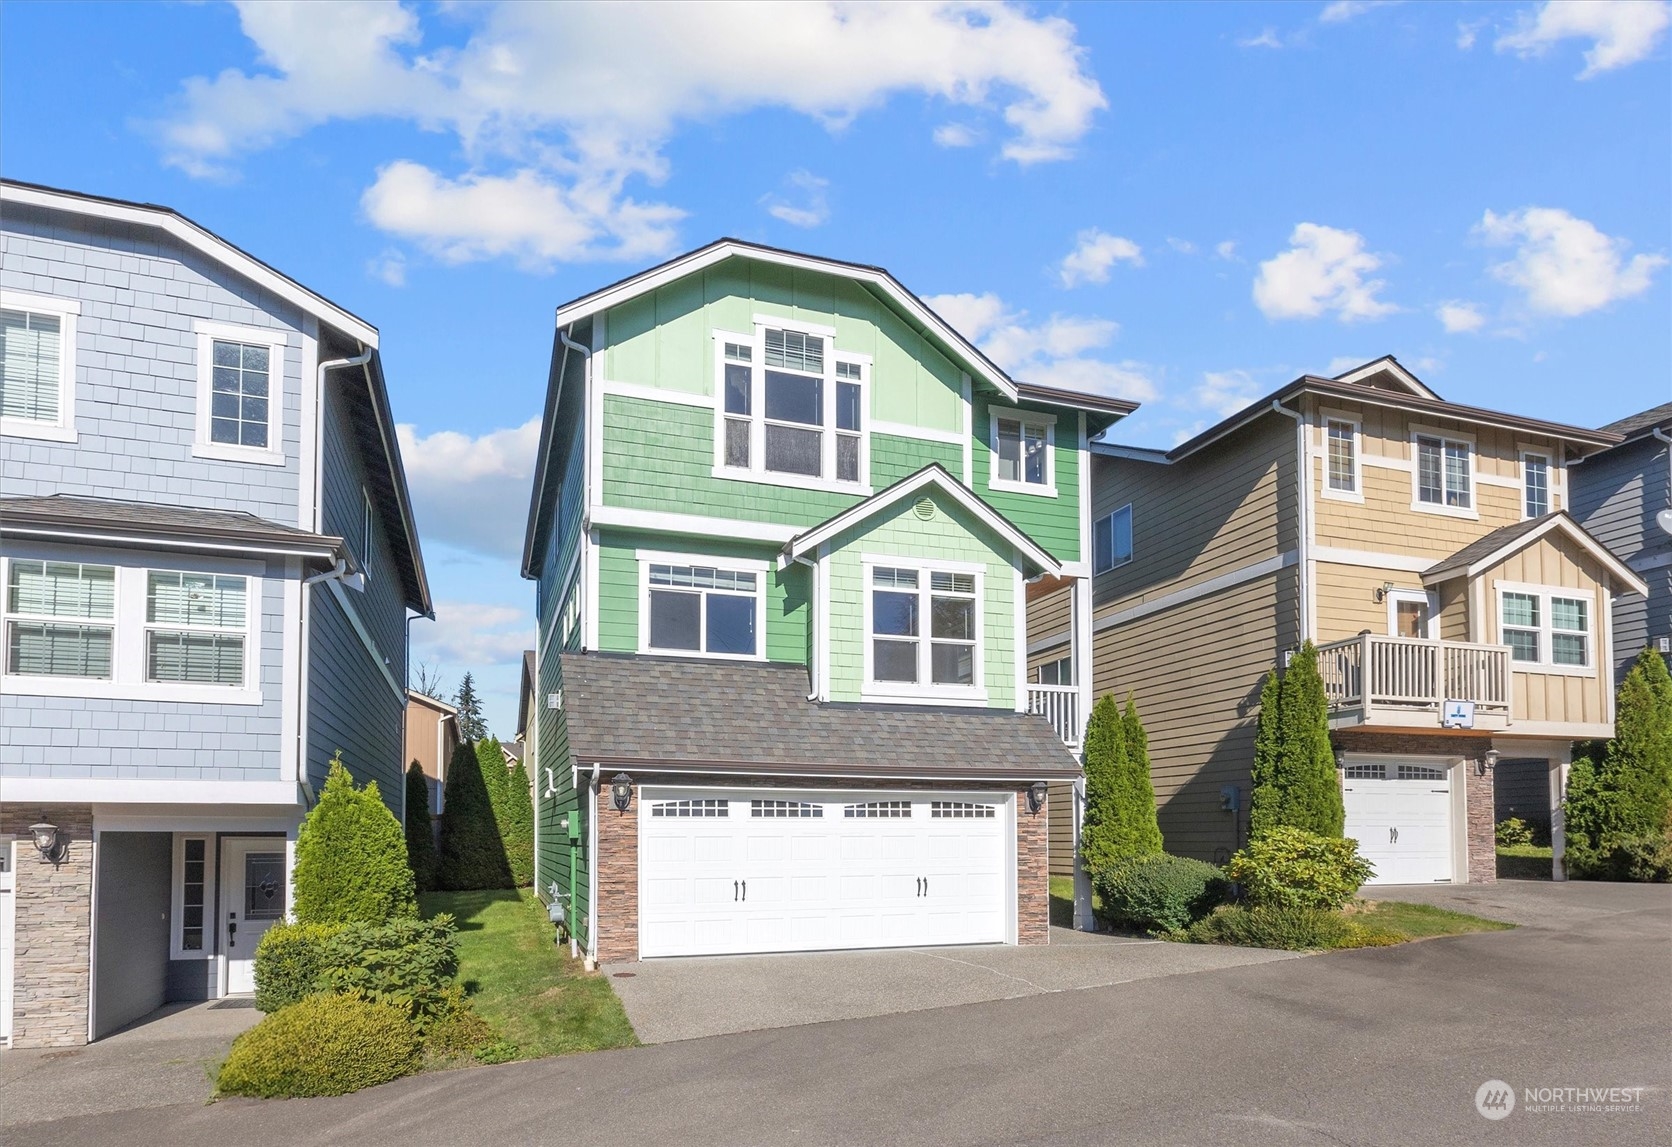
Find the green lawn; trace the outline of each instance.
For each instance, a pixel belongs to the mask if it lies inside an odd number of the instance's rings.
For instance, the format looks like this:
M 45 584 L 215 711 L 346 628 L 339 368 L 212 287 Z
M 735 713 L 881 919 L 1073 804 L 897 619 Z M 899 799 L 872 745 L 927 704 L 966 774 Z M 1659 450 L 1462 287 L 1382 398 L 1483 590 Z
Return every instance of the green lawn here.
M 635 1045 L 637 1038 L 607 978 L 585 972 L 579 960 L 570 960 L 567 946 L 556 946 L 546 911 L 530 891 L 428 892 L 420 898 L 426 916 L 446 911 L 457 919 L 460 960 L 459 978 L 476 1010 L 523 1059 Z
M 1049 891 L 1050 923 L 1055 926 L 1066 927 L 1073 927 L 1073 878 L 1069 876 L 1054 876 L 1049 876 Z M 1102 910 L 1102 902 L 1094 891 L 1093 896 L 1093 906 L 1094 912 Z
M 1440 936 L 1507 930 L 1514 925 L 1428 905 L 1393 901 L 1362 901 L 1350 912 L 1353 920 L 1377 931 L 1389 933 L 1404 941 Z
M 1552 850 L 1551 846 L 1517 845 L 1513 846 L 1498 846 L 1497 851 L 1497 875 L 1501 879 L 1550 880 L 1552 876 Z

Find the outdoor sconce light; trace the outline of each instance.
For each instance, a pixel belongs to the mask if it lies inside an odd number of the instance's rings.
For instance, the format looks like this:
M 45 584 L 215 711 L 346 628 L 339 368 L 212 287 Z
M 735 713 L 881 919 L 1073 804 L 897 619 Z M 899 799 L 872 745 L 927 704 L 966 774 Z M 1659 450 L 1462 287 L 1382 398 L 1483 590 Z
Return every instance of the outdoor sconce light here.
M 1489 771 L 1494 769 L 1501 755 L 1499 751 L 1494 748 L 1486 751 L 1483 755 L 1478 766 L 1478 775 L 1484 775 Z
M 30 826 L 30 831 L 33 843 L 43 860 L 56 866 L 63 861 L 68 847 L 68 841 L 62 838 L 57 826 L 44 821 Z
M 1045 806 L 1048 794 L 1048 783 L 1042 780 L 1032 783 L 1027 792 L 1027 803 L 1030 814 L 1036 814 Z
M 1336 749 L 1334 756 L 1335 764 L 1338 769 L 1345 769 L 1346 765 L 1346 754 L 1344 750 Z
M 1384 581 L 1380 587 L 1375 591 L 1374 598 L 1376 602 L 1380 603 L 1384 601 L 1388 595 L 1395 587 L 1391 581 Z
M 621 813 L 625 813 L 630 806 L 632 797 L 632 778 L 627 774 L 623 772 L 615 775 L 611 782 L 611 797 L 614 808 Z

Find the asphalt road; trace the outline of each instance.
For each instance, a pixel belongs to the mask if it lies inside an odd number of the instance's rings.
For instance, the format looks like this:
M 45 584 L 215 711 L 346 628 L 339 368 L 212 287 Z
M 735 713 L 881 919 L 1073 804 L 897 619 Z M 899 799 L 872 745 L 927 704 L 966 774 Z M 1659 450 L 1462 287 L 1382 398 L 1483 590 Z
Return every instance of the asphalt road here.
M 1392 1147 L 1446 1143 L 1657 1145 L 1672 1142 L 1672 889 L 1592 885 L 1583 911 L 1517 929 L 928 1011 L 786 1028 L 409 1079 L 343 1099 L 157 1108 L 13 1128 L 13 1142 L 35 1145 L 109 1143 L 258 1147 L 305 1142 L 454 1147 L 461 1143 L 708 1144 L 1386 1144 Z M 1527 1110 L 1523 1088 L 1644 1087 L 1639 1111 L 1546 1113 Z M 1487 1121 L 1474 1108 L 1476 1089 L 1490 1078 L 1508 1082 L 1519 1107 L 1502 1121 Z

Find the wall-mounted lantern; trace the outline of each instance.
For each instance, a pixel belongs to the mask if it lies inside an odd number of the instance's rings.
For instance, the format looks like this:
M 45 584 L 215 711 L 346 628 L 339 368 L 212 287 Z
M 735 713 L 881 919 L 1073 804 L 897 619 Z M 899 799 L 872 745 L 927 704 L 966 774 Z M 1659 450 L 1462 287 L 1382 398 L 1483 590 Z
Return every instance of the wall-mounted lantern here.
M 620 772 L 613 777 L 611 783 L 611 797 L 613 806 L 619 813 L 625 813 L 631 805 L 633 787 L 632 778 L 624 772 Z
M 1041 780 L 1033 783 L 1027 791 L 1027 803 L 1030 814 L 1037 815 L 1046 803 L 1048 795 L 1048 783 Z
M 57 866 L 64 860 L 68 847 L 68 841 L 62 835 L 58 827 L 51 823 L 43 821 L 30 826 L 32 842 L 44 861 Z

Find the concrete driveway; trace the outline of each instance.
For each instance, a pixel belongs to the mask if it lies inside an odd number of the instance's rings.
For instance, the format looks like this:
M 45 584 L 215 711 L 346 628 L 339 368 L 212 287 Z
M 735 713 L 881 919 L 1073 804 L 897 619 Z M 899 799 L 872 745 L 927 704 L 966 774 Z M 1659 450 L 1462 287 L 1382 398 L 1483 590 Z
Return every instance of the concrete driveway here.
M 1296 958 L 1294 953 L 1193 945 L 1053 928 L 1049 946 L 976 946 L 779 955 L 664 959 L 604 966 L 641 1041 L 655 1043 L 836 1020 L 851 1019 L 1122 984 L 1138 980 Z

